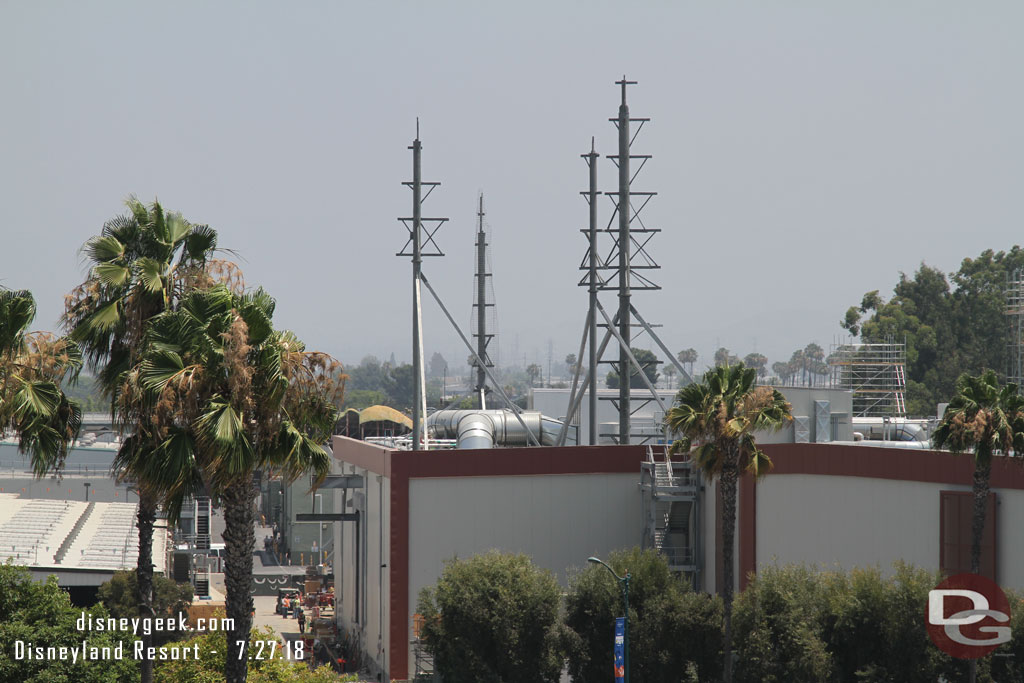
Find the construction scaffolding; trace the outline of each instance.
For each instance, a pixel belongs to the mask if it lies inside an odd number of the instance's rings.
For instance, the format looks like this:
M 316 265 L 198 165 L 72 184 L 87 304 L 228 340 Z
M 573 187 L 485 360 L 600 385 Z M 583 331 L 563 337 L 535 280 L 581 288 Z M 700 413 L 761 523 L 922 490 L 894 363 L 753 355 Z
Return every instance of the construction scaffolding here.
M 1008 319 L 1009 332 L 1008 341 L 1007 381 L 1015 383 L 1019 391 L 1024 381 L 1024 271 L 1018 268 L 1008 275 L 1006 291 L 1006 307 L 1005 311 Z
M 906 417 L 905 395 L 906 389 L 906 344 L 896 342 L 890 339 L 883 343 L 833 344 L 829 360 L 832 387 L 853 391 L 852 403 L 853 417 Z

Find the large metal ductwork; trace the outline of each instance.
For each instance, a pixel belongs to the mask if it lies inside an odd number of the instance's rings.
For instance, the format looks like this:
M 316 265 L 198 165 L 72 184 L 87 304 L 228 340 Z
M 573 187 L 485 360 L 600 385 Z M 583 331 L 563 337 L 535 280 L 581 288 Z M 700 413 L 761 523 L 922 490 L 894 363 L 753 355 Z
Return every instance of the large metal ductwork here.
M 458 449 L 487 449 L 496 446 L 528 446 L 529 441 L 526 431 L 510 410 L 442 410 L 428 416 L 427 427 L 432 438 L 443 439 L 456 439 Z M 519 415 L 537 441 L 546 446 L 555 446 L 563 422 L 543 415 L 538 411 L 523 411 Z M 574 430 L 569 430 L 567 445 L 576 445 L 577 439 Z
M 865 441 L 883 441 L 928 442 L 930 436 L 926 421 L 901 418 L 853 418 L 853 431 L 862 434 Z

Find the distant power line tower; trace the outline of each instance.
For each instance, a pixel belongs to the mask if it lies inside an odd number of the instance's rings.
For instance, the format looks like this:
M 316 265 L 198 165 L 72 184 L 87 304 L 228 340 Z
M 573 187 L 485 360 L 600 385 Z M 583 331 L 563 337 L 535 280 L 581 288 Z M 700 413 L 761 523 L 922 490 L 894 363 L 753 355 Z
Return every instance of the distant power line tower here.
M 574 379 L 567 414 L 567 422 L 576 415 L 583 395 L 589 389 L 589 443 L 597 443 L 597 368 L 608 344 L 613 338 L 618 347 L 617 359 L 608 361 L 620 377 L 618 398 L 611 398 L 618 412 L 618 429 L 609 435 L 622 444 L 630 443 L 632 435 L 631 416 L 640 406 L 632 407 L 631 376 L 636 374 L 651 394 L 643 402 L 656 401 L 664 413 L 668 409 L 631 351 L 634 323 L 649 335 L 677 370 L 684 384 L 693 380 L 632 304 L 632 292 L 661 289 L 643 273 L 659 267 L 647 249 L 648 241 L 661 230 L 646 226 L 640 215 L 656 192 L 636 190 L 632 185 L 652 155 L 633 153 L 632 146 L 641 129 L 651 119 L 631 117 L 627 101 L 627 86 L 636 84 L 624 78 L 615 84 L 621 87 L 621 99 L 617 117 L 609 119 L 616 126 L 618 142 L 616 154 L 608 156 L 618 170 L 616 190 L 604 192 L 613 204 L 612 216 L 603 230 L 598 228 L 597 153 L 593 144 L 590 152 L 582 155 L 589 168 L 589 189 L 582 193 L 589 205 L 589 227 L 582 231 L 588 238 L 588 250 L 579 268 L 587 272 L 578 284 L 589 290 L 589 310 L 579 354 L 579 368 L 587 367 L 587 376 L 578 392 L 579 371 Z M 601 292 L 616 292 L 617 305 L 614 317 L 610 317 L 599 301 Z M 599 233 L 604 233 L 611 246 L 605 256 L 601 257 Z M 604 340 L 597 344 L 597 327 L 605 328 Z M 588 363 L 582 363 L 583 353 L 589 339 Z M 634 169 L 633 161 L 639 162 Z
M 475 244 L 476 252 L 474 282 L 475 286 L 473 308 L 475 320 L 473 336 L 475 340 L 477 356 L 483 360 L 487 368 L 495 367 L 488 348 L 495 335 L 496 325 L 492 275 L 489 271 L 490 265 L 487 234 L 484 221 L 485 216 L 482 192 L 479 196 L 478 216 L 478 227 Z M 474 361 L 477 376 L 475 388 L 480 400 L 480 407 L 485 408 L 485 394 L 489 391 L 486 385 L 486 371 Z
M 1006 306 L 1005 311 L 1008 318 L 1009 333 L 1008 352 L 1007 381 L 1017 383 L 1019 392 L 1024 384 L 1024 272 L 1018 268 L 1008 275 L 1006 291 Z

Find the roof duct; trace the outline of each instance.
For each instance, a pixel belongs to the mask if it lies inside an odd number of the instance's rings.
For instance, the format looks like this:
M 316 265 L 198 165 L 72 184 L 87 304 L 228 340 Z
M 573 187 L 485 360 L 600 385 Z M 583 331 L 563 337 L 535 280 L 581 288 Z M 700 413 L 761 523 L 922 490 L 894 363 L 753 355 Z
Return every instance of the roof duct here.
M 432 438 L 457 440 L 457 447 L 461 449 L 484 449 L 499 446 L 529 446 L 528 434 L 510 410 L 443 410 L 434 413 L 428 417 L 427 426 Z M 529 430 L 542 445 L 555 446 L 563 422 L 543 415 L 538 411 L 524 411 L 519 414 Z M 575 445 L 577 440 L 571 429 L 566 444 Z

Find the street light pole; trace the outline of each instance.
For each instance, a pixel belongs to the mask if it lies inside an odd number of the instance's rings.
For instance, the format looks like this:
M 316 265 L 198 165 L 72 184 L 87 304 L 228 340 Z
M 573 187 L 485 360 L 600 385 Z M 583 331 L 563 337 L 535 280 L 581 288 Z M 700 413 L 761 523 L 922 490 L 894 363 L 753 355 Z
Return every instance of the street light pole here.
M 623 600 L 624 604 L 624 679 L 625 683 L 629 683 L 629 623 L 628 600 L 630 574 L 627 570 L 625 577 L 621 577 L 607 564 L 598 558 L 594 557 L 589 557 L 587 561 L 604 566 L 622 585 Z
M 316 565 L 321 564 L 320 559 L 322 557 L 323 549 L 322 537 L 323 525 L 322 521 L 318 523 L 319 541 Z M 315 496 L 319 507 L 318 512 L 322 514 L 322 494 L 317 493 Z

